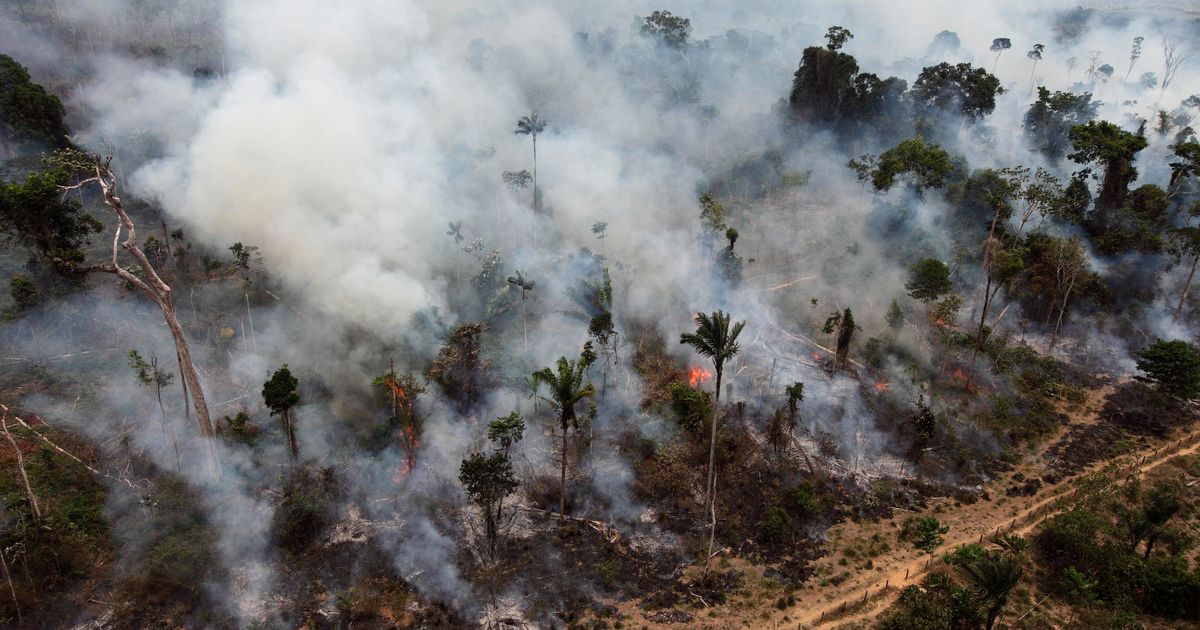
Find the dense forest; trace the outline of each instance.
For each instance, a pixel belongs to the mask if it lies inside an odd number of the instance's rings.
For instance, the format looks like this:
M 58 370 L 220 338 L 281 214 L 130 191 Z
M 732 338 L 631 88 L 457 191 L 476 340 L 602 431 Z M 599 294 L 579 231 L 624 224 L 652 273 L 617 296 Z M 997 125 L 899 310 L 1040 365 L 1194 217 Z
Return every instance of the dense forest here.
M 931 2 L 498 3 L 391 1 L 8 0 L 0 3 L 0 340 L 0 626 L 16 628 L 879 628 L 1200 628 L 1200 234 L 1200 7 L 1193 3 Z

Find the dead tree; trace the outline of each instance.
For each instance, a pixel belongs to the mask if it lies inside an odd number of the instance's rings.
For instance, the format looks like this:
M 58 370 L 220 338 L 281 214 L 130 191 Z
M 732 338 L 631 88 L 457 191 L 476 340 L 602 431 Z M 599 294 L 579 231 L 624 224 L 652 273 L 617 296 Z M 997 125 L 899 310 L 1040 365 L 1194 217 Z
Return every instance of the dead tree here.
M 220 474 L 215 445 L 212 440 L 215 434 L 197 369 L 191 355 L 187 340 L 176 313 L 172 298 L 172 289 L 162 279 L 138 243 L 135 225 L 125 210 L 121 199 L 116 192 L 117 180 L 111 169 L 111 156 L 102 159 L 77 152 L 60 152 L 58 157 L 65 165 L 89 175 L 72 185 L 63 187 L 64 190 L 80 189 L 92 184 L 99 185 L 103 194 L 104 203 L 117 217 L 112 244 L 112 254 L 109 262 L 87 265 L 72 265 L 73 270 L 82 273 L 106 273 L 115 275 L 147 296 L 160 308 L 174 340 L 179 368 L 197 416 L 200 432 L 205 442 L 210 474 L 216 477 Z M 140 267 L 144 278 L 123 267 L 118 260 L 122 249 L 129 254 Z M 125 239 L 121 240 L 122 230 L 127 233 Z

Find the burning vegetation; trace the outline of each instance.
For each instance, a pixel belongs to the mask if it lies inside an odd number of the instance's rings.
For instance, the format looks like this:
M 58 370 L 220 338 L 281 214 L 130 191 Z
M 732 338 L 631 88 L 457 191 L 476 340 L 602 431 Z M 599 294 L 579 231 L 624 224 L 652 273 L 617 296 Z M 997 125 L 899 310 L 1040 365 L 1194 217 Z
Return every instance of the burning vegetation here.
M 0 8 L 0 271 L 10 287 L 0 309 L 0 626 L 21 628 L 219 627 L 591 628 L 727 626 L 1048 627 L 1068 618 L 1096 627 L 1200 623 L 1200 568 L 1193 539 L 1200 507 L 1195 272 L 1200 255 L 1200 97 L 1186 63 L 1200 30 L 1183 12 L 1027 9 L 973 2 L 937 10 L 868 2 L 870 11 L 813 3 L 794 15 L 707 6 L 686 17 L 661 10 L 629 19 L 577 3 L 445 11 L 403 3 L 296 6 L 277 0 L 222 4 L 113 1 L 102 11 L 88 3 L 20 3 Z

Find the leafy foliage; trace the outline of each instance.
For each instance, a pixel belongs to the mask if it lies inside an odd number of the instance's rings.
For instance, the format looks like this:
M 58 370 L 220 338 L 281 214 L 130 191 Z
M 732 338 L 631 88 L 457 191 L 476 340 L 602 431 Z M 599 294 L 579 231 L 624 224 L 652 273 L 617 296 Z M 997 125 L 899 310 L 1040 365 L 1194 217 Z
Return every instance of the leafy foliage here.
M 1163 341 L 1159 340 L 1140 352 L 1137 362 L 1138 370 L 1144 374 L 1135 377 L 1141 381 L 1154 383 L 1160 391 L 1174 398 L 1193 399 L 1200 397 L 1200 348 L 1184 340 Z

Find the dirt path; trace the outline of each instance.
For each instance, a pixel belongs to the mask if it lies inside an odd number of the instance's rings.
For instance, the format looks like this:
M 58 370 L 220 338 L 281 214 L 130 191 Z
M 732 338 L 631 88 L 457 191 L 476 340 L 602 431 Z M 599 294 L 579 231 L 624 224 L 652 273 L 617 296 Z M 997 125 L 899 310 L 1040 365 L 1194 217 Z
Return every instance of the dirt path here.
M 1058 503 L 1072 493 L 1074 482 L 1083 477 L 1107 469 L 1130 476 L 1143 474 L 1174 457 L 1200 451 L 1200 429 L 1194 429 L 1155 446 L 1111 460 L 1100 461 L 1077 473 L 1043 489 L 1032 497 L 1010 497 L 1002 495 L 1004 483 L 992 483 L 992 492 L 1001 494 L 993 500 L 955 507 L 933 505 L 925 512 L 936 516 L 951 529 L 941 550 L 947 550 L 959 545 L 979 542 L 994 533 L 1010 532 L 1025 536 L 1053 512 Z M 939 561 L 910 548 L 896 547 L 892 551 L 873 558 L 876 571 L 859 571 L 857 576 L 839 586 L 803 590 L 797 593 L 797 605 L 782 612 L 766 624 L 781 623 L 784 615 L 789 618 L 787 623 L 815 627 L 866 621 L 881 613 L 896 599 L 904 586 L 919 583 L 930 570 L 938 567 Z M 830 545 L 847 540 L 851 537 L 866 538 L 877 532 L 895 533 L 897 518 L 876 524 L 852 524 L 834 537 L 831 529 Z M 824 559 L 831 566 L 835 560 L 829 557 Z

